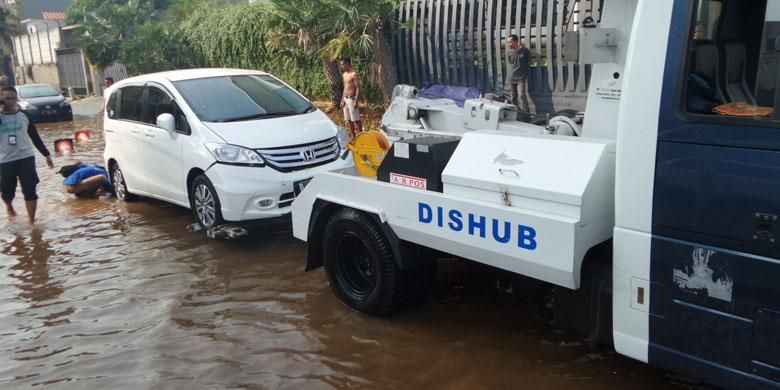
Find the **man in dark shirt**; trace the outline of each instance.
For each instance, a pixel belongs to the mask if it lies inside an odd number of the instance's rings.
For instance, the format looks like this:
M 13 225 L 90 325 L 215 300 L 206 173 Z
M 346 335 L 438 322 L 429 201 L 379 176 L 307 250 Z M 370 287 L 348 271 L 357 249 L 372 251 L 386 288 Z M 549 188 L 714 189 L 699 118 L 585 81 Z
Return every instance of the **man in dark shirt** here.
M 19 110 L 17 91 L 12 87 L 6 87 L 2 89 L 2 102 L 0 109 L 0 192 L 6 207 L 8 216 L 13 218 L 16 214 L 11 202 L 15 196 L 17 182 L 21 183 L 22 191 L 25 201 L 29 223 L 34 225 L 37 205 L 36 187 L 39 181 L 36 170 L 34 152 L 33 148 L 37 149 L 45 158 L 49 168 L 53 168 L 53 162 L 35 127 L 26 114 Z
M 530 66 L 531 54 L 529 49 L 521 44 L 516 34 L 511 34 L 506 40 L 509 51 L 509 68 L 508 74 L 512 89 L 512 102 L 526 113 L 530 112 L 528 97 L 528 85 L 527 83 Z

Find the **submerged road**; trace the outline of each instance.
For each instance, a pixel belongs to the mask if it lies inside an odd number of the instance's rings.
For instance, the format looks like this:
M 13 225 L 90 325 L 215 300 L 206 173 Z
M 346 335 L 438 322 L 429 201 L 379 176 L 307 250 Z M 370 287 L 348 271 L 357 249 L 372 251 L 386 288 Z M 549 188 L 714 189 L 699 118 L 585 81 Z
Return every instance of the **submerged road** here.
M 350 311 L 333 296 L 322 270 L 304 273 L 306 246 L 292 237 L 290 224 L 277 224 L 252 231 L 249 237 L 238 241 L 209 240 L 204 233 L 189 233 L 185 227 L 194 221 L 188 210 L 147 199 L 125 204 L 112 199 L 81 200 L 62 192 L 62 178 L 38 159 L 40 183 L 39 223 L 34 227 L 27 226 L 20 192 L 15 203 L 21 215 L 12 221 L 0 210 L 0 388 L 153 389 L 289 388 L 300 389 L 352 388 L 507 389 L 622 389 L 697 388 L 669 374 L 611 352 L 609 348 L 590 345 L 577 336 L 551 328 L 548 298 L 531 286 L 497 287 L 491 273 L 465 262 L 451 261 L 445 263 L 432 293 L 421 307 L 381 320 Z M 101 162 L 103 143 L 99 119 L 79 117 L 75 123 L 42 124 L 38 129 L 49 147 L 56 138 L 72 137 L 73 130 L 92 129 L 92 142 L 77 145 L 75 155 L 55 157 L 56 167 L 77 161 Z

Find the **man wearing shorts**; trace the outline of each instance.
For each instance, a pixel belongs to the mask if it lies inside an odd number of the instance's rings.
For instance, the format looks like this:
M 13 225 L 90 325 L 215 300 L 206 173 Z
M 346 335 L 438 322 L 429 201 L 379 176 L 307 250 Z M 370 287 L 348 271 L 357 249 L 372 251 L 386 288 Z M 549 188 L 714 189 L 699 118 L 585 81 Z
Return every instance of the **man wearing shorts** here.
M 12 87 L 4 87 L 2 91 L 2 106 L 0 106 L 0 190 L 9 218 L 17 215 L 11 203 L 15 196 L 18 181 L 21 185 L 28 217 L 29 223 L 34 225 L 37 205 L 36 187 L 39 181 L 35 166 L 34 147 L 46 158 L 46 162 L 49 168 L 53 168 L 53 162 L 35 127 L 26 114 L 19 110 L 17 91 Z
M 359 109 L 360 87 L 359 77 L 352 67 L 351 61 L 351 57 L 342 57 L 340 60 L 340 65 L 343 71 L 343 80 L 344 88 L 341 102 L 343 109 L 344 117 L 348 124 L 351 139 L 354 139 L 358 132 L 362 132 L 362 123 Z

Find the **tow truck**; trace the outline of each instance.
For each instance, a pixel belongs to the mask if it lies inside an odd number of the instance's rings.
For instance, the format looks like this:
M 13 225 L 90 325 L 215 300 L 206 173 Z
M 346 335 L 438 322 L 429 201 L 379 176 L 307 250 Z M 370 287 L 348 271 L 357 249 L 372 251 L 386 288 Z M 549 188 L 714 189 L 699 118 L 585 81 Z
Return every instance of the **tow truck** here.
M 518 123 L 510 105 L 482 98 L 470 100 L 460 110 L 445 102 L 416 100 L 413 89 L 399 88 L 390 111 L 400 119 L 387 125 L 390 141 L 362 154 L 366 169 L 350 169 L 316 175 L 292 204 L 293 234 L 308 243 L 307 271 L 323 266 L 334 294 L 350 308 L 372 315 L 387 315 L 423 299 L 436 275 L 436 258 L 444 254 L 478 262 L 555 285 L 556 316 L 586 334 L 611 344 L 622 355 L 726 388 L 780 388 L 780 110 L 780 0 L 623 0 L 606 2 L 600 22 L 566 35 L 567 54 L 593 65 L 586 109 L 580 120 L 551 121 L 545 126 Z

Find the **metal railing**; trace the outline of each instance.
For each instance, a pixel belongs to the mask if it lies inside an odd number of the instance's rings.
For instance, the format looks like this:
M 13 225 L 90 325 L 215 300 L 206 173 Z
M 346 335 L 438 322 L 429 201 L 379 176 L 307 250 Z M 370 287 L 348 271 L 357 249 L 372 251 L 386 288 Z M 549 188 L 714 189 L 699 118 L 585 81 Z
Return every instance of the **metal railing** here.
M 502 91 L 506 88 L 507 52 L 504 41 L 511 34 L 517 34 L 523 44 L 529 48 L 533 57 L 529 87 L 533 94 L 553 94 L 577 96 L 586 94 L 589 71 L 588 66 L 563 61 L 563 37 L 565 31 L 575 31 L 583 19 L 590 17 L 598 21 L 603 0 L 406 0 L 397 10 L 397 20 L 404 26 L 393 38 L 394 53 L 401 82 L 420 86 L 428 82 L 477 87 L 485 92 Z

